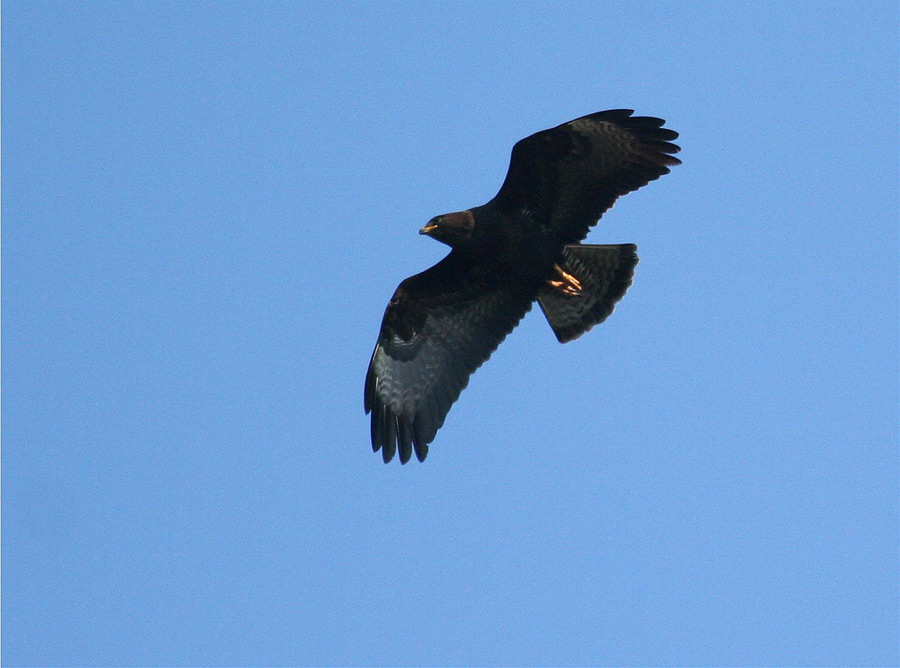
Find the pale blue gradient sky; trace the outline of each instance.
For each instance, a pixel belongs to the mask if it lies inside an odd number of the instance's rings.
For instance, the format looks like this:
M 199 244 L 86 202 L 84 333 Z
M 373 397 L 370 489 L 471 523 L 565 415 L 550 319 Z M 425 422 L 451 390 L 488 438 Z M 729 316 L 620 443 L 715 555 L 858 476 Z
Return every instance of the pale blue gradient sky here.
M 897 3 L 24 3 L 3 3 L 3 188 L 2 657 L 4 665 L 897 665 L 898 653 L 898 13 Z M 446 248 L 415 233 L 432 215 L 483 203 L 499 188 L 516 139 L 589 112 L 618 106 L 662 117 L 681 134 L 683 167 L 620 202 L 588 237 L 594 243 L 637 242 L 641 259 L 634 285 L 609 321 L 571 345 L 559 346 L 538 310 L 530 314 L 474 378 L 435 440 L 427 463 L 384 466 L 371 451 L 362 402 L 363 377 L 385 304 L 399 281 L 439 260 Z

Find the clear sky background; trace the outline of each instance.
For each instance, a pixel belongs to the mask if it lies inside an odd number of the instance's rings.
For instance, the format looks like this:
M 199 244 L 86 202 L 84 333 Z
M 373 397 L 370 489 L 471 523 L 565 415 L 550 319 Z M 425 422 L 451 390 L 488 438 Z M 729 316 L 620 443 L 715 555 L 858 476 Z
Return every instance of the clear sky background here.
M 898 144 L 898 3 L 112 3 L 3 3 L 3 185 L 2 657 L 4 665 L 896 665 L 898 661 Z M 573 344 L 559 345 L 538 309 L 529 314 L 464 391 L 423 463 L 385 465 L 371 452 L 362 383 L 384 308 L 398 282 L 438 261 L 447 249 L 416 232 L 433 215 L 484 203 L 501 184 L 515 140 L 584 114 L 617 106 L 664 118 L 681 136 L 683 167 L 618 203 L 588 238 L 595 243 L 638 243 L 641 260 L 633 286 L 610 319 Z

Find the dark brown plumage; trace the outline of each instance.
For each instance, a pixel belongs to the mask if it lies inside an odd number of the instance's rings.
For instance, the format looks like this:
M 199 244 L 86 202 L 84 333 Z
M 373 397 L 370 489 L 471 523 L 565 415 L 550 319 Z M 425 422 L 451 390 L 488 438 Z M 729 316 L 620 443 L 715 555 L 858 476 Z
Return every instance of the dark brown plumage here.
M 606 318 L 630 285 L 637 260 L 635 245 L 584 245 L 579 243 L 617 198 L 656 179 L 681 162 L 673 156 L 680 148 L 671 142 L 679 136 L 657 118 L 632 116 L 632 110 L 611 110 L 592 114 L 529 136 L 514 145 L 506 179 L 494 199 L 481 207 L 435 217 L 420 231 L 452 247 L 451 252 L 435 266 L 402 282 L 388 304 L 365 382 L 365 410 L 372 413 L 371 430 L 372 445 L 388 463 L 399 449 L 401 463 L 407 463 L 413 452 L 423 462 L 431 442 L 470 376 L 491 354 L 537 300 L 560 343 L 573 340 Z

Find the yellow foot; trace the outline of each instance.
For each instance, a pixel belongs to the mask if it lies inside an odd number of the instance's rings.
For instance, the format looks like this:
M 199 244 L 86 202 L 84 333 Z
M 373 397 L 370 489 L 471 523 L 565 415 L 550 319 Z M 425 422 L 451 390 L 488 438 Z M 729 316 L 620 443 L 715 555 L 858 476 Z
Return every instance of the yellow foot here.
M 557 263 L 553 267 L 560 276 L 560 280 L 548 280 L 548 284 L 552 287 L 559 290 L 565 294 L 571 296 L 576 296 L 581 293 L 583 288 L 579 280 L 572 275 L 563 270 Z

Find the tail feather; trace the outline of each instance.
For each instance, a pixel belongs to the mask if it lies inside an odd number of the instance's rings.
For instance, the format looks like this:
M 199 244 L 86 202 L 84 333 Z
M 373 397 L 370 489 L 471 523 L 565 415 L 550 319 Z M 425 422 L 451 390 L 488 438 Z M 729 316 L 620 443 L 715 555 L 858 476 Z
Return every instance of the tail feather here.
M 576 339 L 595 325 L 601 323 L 612 313 L 614 306 L 623 296 L 632 283 L 634 268 L 638 262 L 635 244 L 611 245 L 588 245 L 576 244 L 566 246 L 558 266 L 564 272 L 576 280 L 574 285 L 559 286 L 548 283 L 539 290 L 538 300 L 542 310 L 559 341 L 563 343 Z

